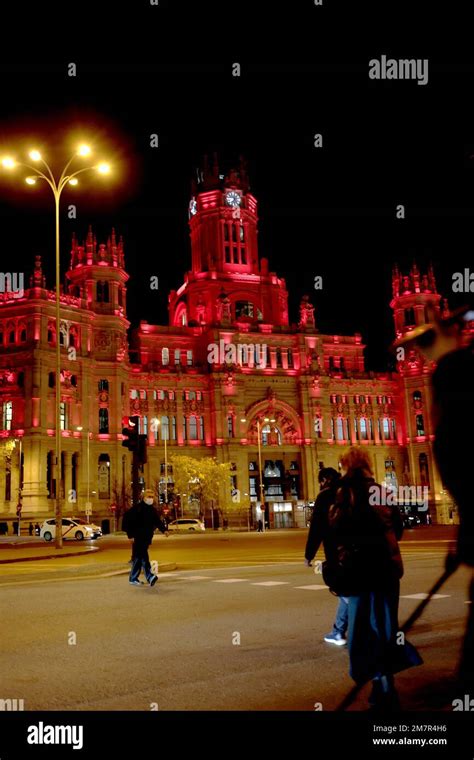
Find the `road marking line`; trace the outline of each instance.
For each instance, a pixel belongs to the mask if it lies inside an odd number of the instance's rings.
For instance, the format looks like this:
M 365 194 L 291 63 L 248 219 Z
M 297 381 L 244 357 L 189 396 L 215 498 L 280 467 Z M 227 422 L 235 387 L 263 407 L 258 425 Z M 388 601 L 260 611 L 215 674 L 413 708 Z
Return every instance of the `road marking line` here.
M 428 594 L 423 592 L 424 593 L 419 593 L 408 595 L 401 595 L 400 599 L 401 598 L 412 599 L 423 600 L 427 598 L 428 598 Z M 434 599 L 447 598 L 452 595 L 443 594 L 445 595 L 438 594 L 435 594 L 430 598 Z
M 227 579 L 219 580 L 215 580 L 212 582 L 219 583 L 230 583 L 243 582 L 247 582 L 247 579 L 235 578 L 233 579 Z
M 328 590 L 328 588 L 326 585 L 316 584 L 314 585 L 298 586 L 293 588 L 307 590 L 311 590 L 315 591 L 322 590 Z
M 290 583 L 288 582 L 267 581 L 265 582 L 257 582 L 251 583 L 251 585 L 262 586 L 272 586 L 283 585 L 287 585 Z

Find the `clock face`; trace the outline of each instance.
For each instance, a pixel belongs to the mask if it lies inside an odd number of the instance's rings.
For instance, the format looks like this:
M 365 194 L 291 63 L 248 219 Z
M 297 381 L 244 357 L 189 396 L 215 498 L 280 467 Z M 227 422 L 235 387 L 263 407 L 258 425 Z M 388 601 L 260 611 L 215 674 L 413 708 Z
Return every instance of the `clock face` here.
M 237 192 L 233 190 L 227 192 L 225 197 L 227 205 L 228 205 L 235 208 L 235 207 L 240 206 L 241 202 L 241 197 L 238 192 Z
M 189 207 L 189 211 L 190 215 L 193 215 L 197 213 L 197 203 L 195 199 L 192 199 L 190 202 Z

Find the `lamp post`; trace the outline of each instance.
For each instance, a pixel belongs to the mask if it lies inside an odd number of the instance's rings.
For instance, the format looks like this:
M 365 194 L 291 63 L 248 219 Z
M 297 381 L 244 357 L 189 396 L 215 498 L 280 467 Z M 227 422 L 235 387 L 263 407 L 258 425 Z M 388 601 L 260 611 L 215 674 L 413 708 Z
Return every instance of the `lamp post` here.
M 86 512 L 86 518 L 88 523 L 90 522 L 89 515 L 89 511 L 91 506 L 90 501 L 90 438 L 90 432 L 87 428 L 86 460 L 87 482 Z M 78 426 L 76 431 L 82 432 L 84 427 Z
M 21 502 L 22 494 L 22 436 L 14 441 L 19 443 L 19 470 L 18 493 L 17 514 L 18 518 L 18 536 L 22 535 L 21 534 L 21 510 L 22 506 Z
M 50 167 L 37 149 L 29 151 L 29 158 L 36 163 L 44 166 L 44 172 L 36 166 L 17 161 L 9 156 L 4 157 L 1 162 L 4 168 L 11 170 L 18 166 L 26 168 L 32 172 L 25 180 L 28 185 L 35 185 L 38 179 L 44 180 L 52 190 L 55 203 L 55 253 L 56 287 L 56 379 L 55 383 L 56 393 L 55 425 L 56 435 L 55 445 L 56 483 L 55 504 L 56 532 L 55 543 L 56 549 L 62 548 L 62 529 L 61 478 L 62 474 L 61 459 L 61 404 L 60 381 L 60 279 L 60 227 L 59 216 L 61 195 L 67 184 L 74 186 L 78 184 L 77 176 L 87 171 L 96 170 L 101 174 L 108 174 L 110 170 L 109 164 L 102 162 L 93 166 L 89 166 L 70 172 L 70 167 L 76 156 L 85 157 L 90 156 L 91 150 L 88 145 L 82 144 L 65 165 L 59 178 L 55 177 Z
M 263 473 L 261 451 L 261 426 L 260 421 L 261 420 L 257 419 L 258 450 L 259 470 L 259 479 L 260 501 L 260 508 L 261 512 L 263 511 L 263 530 L 265 533 L 265 509 L 264 492 Z M 276 420 L 270 420 L 270 418 L 266 417 L 263 422 L 273 422 Z M 241 422 L 244 423 L 248 420 L 242 417 Z
M 167 451 L 167 438 L 169 430 L 169 421 L 168 423 L 168 428 L 165 432 L 162 425 L 162 438 L 164 442 L 164 455 L 165 477 L 165 490 L 164 488 L 165 503 L 167 506 L 168 500 L 168 491 L 167 487 L 168 479 Z M 153 421 L 156 427 L 156 431 L 160 428 L 161 422 L 157 417 Z

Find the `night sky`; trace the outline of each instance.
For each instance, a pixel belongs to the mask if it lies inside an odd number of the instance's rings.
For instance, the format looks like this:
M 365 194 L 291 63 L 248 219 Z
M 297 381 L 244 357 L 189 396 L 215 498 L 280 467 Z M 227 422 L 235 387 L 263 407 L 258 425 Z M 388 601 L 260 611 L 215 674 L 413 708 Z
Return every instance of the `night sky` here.
M 66 141 L 72 127 L 82 123 L 84 135 L 112 148 L 104 152 L 122 171 L 114 185 L 95 190 L 92 180 L 84 180 L 82 189 L 68 190 L 62 204 L 62 268 L 69 266 L 70 238 L 74 230 L 82 242 L 91 223 L 100 242 L 105 242 L 111 227 L 124 236 L 127 268 L 131 276 L 128 288 L 128 312 L 134 326 L 140 319 L 166 325 L 168 290 L 179 287 L 191 261 L 187 218 L 191 178 L 205 153 L 218 152 L 223 170 L 243 154 L 248 159 L 251 190 L 259 200 L 259 253 L 269 259 L 271 270 L 286 278 L 290 299 L 290 322 L 298 322 L 298 300 L 307 292 L 313 299 L 319 331 L 338 334 L 361 332 L 369 347 L 366 353 L 369 369 L 385 369 L 389 360 L 387 349 L 393 335 L 390 307 L 392 264 L 407 268 L 415 257 L 422 271 L 432 259 L 440 288 L 453 306 L 473 299 L 471 295 L 456 295 L 451 292 L 452 273 L 473 265 L 474 205 L 474 115 L 472 107 L 472 67 L 446 63 L 446 57 L 430 57 L 429 84 L 421 87 L 412 81 L 370 81 L 367 61 L 387 52 L 394 57 L 426 57 L 424 46 L 408 51 L 376 43 L 342 59 L 336 50 L 306 52 L 306 63 L 295 63 L 283 54 L 262 64 L 236 44 L 224 54 L 222 46 L 203 49 L 193 61 L 189 52 L 180 62 L 180 50 L 149 53 L 147 63 L 124 63 L 127 54 L 109 56 L 108 64 L 88 62 L 86 51 L 47 65 L 10 62 L 1 64 L 0 150 L 18 145 L 17 134 L 49 155 L 68 156 Z M 1 271 L 32 271 L 35 254 L 42 254 L 49 285 L 53 282 L 54 238 L 52 197 L 45 190 L 12 183 L 1 169 L 0 188 Z M 67 60 L 78 62 L 78 77 L 67 77 Z M 78 218 L 70 221 L 65 210 L 68 203 L 77 204 Z M 395 205 L 405 203 L 406 220 L 395 219 Z M 149 290 L 150 275 L 159 275 L 159 292 Z M 242 77 L 232 77 L 232 62 L 242 62 Z M 323 149 L 313 147 L 313 134 L 323 133 Z M 323 291 L 314 291 L 314 276 L 323 276 Z M 159 134 L 159 148 L 148 147 L 151 133 Z

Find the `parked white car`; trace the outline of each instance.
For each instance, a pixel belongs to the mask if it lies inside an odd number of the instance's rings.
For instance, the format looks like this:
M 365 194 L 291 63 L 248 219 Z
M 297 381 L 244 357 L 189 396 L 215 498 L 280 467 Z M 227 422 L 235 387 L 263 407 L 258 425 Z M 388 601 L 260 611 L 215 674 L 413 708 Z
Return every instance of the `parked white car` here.
M 102 535 L 101 529 L 94 525 L 80 522 L 66 518 L 62 518 L 62 535 L 63 539 L 73 539 L 77 540 L 92 539 Z M 56 522 L 54 518 L 45 521 L 42 525 L 40 531 L 40 537 L 49 542 L 56 537 Z
M 168 531 L 173 532 L 201 532 L 205 531 L 205 527 L 204 523 L 197 519 L 192 519 L 183 518 L 172 521 L 168 525 Z

